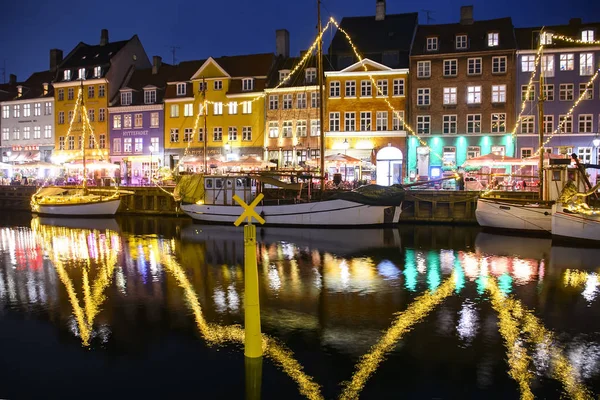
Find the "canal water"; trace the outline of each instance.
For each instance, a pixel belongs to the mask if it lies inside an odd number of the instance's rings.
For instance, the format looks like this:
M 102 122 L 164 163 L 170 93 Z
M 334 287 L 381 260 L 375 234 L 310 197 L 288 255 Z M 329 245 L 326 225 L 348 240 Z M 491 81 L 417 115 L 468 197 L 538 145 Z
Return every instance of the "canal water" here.
M 245 361 L 243 347 L 244 284 L 242 228 L 202 226 L 184 219 L 136 217 L 108 220 L 47 219 L 17 214 L 2 217 L 0 230 L 0 399 L 78 398 L 320 399 L 390 398 L 439 399 L 596 398 L 600 390 L 600 250 L 553 246 L 549 239 L 511 237 L 485 233 L 474 227 L 408 226 L 385 230 L 312 230 L 257 228 L 259 284 L 265 355 L 261 361 Z

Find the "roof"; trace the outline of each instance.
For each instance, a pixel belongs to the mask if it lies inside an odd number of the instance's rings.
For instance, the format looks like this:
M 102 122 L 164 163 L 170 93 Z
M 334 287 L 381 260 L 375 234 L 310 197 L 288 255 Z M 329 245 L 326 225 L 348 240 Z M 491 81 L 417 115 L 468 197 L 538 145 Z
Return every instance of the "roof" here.
M 593 22 L 591 23 L 571 23 L 567 25 L 544 26 L 544 30 L 550 33 L 558 34 L 579 39 L 581 38 L 581 32 L 586 29 L 591 29 L 595 30 L 595 38 L 597 39 L 600 34 L 600 22 Z M 539 41 L 539 33 L 542 29 L 542 27 L 524 27 L 524 28 L 515 28 L 515 35 L 517 43 L 517 48 L 522 50 L 533 49 L 537 49 Z M 547 48 L 571 48 L 579 46 L 565 41 L 553 40 L 551 44 L 544 46 Z
M 52 98 L 54 94 L 53 93 L 53 88 L 51 84 L 52 81 L 55 76 L 55 73 L 51 71 L 42 71 L 33 73 L 26 81 L 22 83 L 23 88 L 23 92 L 22 96 L 18 98 L 19 100 L 24 99 L 47 98 Z M 48 92 L 45 96 L 43 93 L 43 86 L 44 82 L 48 84 Z
M 231 77 L 246 77 L 267 76 L 273 64 L 275 57 L 273 53 L 264 53 L 262 54 L 239 55 L 235 56 L 223 56 L 215 59 L 218 65 L 222 67 Z
M 290 57 L 286 58 L 282 56 L 277 56 L 273 67 L 268 75 L 266 87 L 269 88 L 275 88 L 279 83 L 279 70 L 293 70 L 301 61 L 302 57 Z M 308 85 L 316 85 L 318 82 L 308 83 L 305 80 L 305 71 L 309 68 L 317 68 L 317 57 L 313 55 L 309 56 L 304 65 L 300 67 L 296 73 L 292 76 L 280 87 L 295 87 Z M 328 57 L 324 55 L 324 60 L 323 67 L 324 71 L 329 71 L 333 70 Z
M 14 100 L 17 94 L 17 86 L 19 83 L 16 85 L 4 84 L 0 84 L 0 102 L 3 101 L 7 101 Z
M 341 20 L 340 27 L 347 32 L 360 53 L 365 57 L 393 68 L 407 68 L 410 51 L 415 29 L 418 23 L 418 13 L 389 14 L 382 20 L 376 20 L 375 16 L 345 17 Z M 329 48 L 329 53 L 336 62 L 339 55 L 355 55 L 344 34 L 337 30 Z M 399 51 L 399 60 L 391 65 L 383 59 L 383 53 L 389 51 Z M 343 66 L 336 65 L 339 70 Z
M 190 80 L 194 74 L 207 60 L 193 60 L 191 61 L 184 61 L 175 66 L 170 66 L 169 70 L 166 77 L 166 82 L 186 82 L 186 93 L 193 95 L 193 85 Z M 176 85 L 167 85 L 163 98 L 177 98 L 176 89 Z
M 132 89 L 132 103 L 129 105 L 144 105 L 144 87 L 151 86 L 156 86 L 156 104 L 162 103 L 165 93 L 169 76 L 171 75 L 176 67 L 169 64 L 162 63 L 158 70 L 157 74 L 152 74 L 153 68 L 140 69 L 133 72 L 131 77 L 128 82 L 124 85 L 122 89 Z M 120 106 L 120 95 L 117 102 L 119 103 L 115 106 Z
M 458 23 L 433 25 L 419 25 L 416 33 L 411 55 L 417 55 L 440 54 L 506 50 L 516 49 L 516 43 L 514 34 L 512 21 L 510 17 L 505 18 L 475 21 L 471 24 L 462 24 Z M 465 50 L 455 49 L 455 36 L 465 33 L 468 37 L 468 48 Z M 499 46 L 488 47 L 487 36 L 489 32 L 499 32 Z M 426 51 L 426 41 L 428 37 L 438 37 L 438 51 Z

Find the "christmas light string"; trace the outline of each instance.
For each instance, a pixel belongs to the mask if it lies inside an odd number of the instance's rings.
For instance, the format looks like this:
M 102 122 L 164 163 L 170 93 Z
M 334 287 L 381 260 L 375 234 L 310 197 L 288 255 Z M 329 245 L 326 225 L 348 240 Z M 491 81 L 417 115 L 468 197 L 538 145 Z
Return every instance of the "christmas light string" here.
M 551 36 L 552 40 L 558 40 L 570 43 L 585 45 L 600 45 L 600 40 L 584 40 L 566 36 L 564 35 L 560 35 L 552 34 Z

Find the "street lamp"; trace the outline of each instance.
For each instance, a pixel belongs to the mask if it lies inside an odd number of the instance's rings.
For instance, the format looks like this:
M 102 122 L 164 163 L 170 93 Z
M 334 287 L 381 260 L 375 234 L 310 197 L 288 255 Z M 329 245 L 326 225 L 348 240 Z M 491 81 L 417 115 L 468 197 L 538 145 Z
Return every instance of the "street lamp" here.
M 597 133 L 594 138 L 592 142 L 595 147 L 600 147 L 600 133 Z

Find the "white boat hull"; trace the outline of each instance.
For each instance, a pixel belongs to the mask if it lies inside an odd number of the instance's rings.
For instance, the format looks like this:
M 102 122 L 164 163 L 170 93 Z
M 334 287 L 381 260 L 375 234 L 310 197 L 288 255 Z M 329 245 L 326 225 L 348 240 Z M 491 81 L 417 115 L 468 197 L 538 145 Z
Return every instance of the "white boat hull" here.
M 402 209 L 401 204 L 397 206 L 376 206 L 366 205 L 350 201 L 337 199 L 327 201 L 281 205 L 259 205 L 254 209 L 266 220 L 265 225 L 271 226 L 275 225 L 290 226 L 370 226 L 394 224 L 399 222 Z M 180 206 L 182 210 L 195 220 L 206 223 L 234 224 L 244 210 L 239 206 L 187 204 Z
M 560 204 L 553 205 L 552 222 L 552 232 L 553 236 L 569 239 L 578 240 L 600 241 L 600 215 L 586 215 L 578 213 L 573 213 L 568 211 Z
M 112 200 L 73 204 L 48 205 L 38 204 L 38 210 L 34 212 L 40 215 L 65 216 L 111 216 L 115 215 L 120 205 L 121 198 L 111 199 Z
M 475 212 L 477 220 L 480 226 L 490 228 L 512 230 L 517 231 L 548 232 L 552 232 L 552 211 L 551 207 L 542 205 L 530 204 L 524 205 L 488 199 L 479 199 L 477 203 L 477 207 Z

